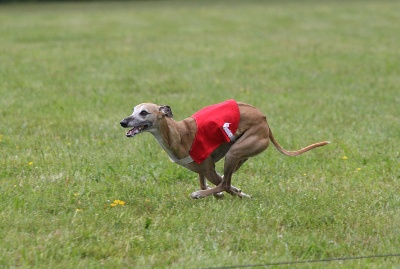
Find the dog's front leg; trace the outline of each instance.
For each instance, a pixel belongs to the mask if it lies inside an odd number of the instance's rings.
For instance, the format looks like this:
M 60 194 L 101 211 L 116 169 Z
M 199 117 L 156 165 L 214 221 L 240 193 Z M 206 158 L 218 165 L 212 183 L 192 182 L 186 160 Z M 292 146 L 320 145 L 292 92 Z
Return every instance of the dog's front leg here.
M 213 188 L 208 187 L 199 191 L 193 192 L 190 196 L 194 199 L 199 199 L 204 198 L 212 194 L 214 197 L 219 198 L 223 197 L 223 191 L 225 191 L 234 196 L 238 196 L 241 198 L 250 198 L 250 196 L 246 194 L 239 189 L 231 185 L 228 187 L 224 181 L 223 182 L 222 180 L 220 184 Z M 212 178 L 216 178 L 218 177 L 222 179 L 223 177 L 220 176 L 215 172 L 212 177 L 210 176 L 209 175 L 208 179 Z
M 203 190 L 211 189 L 207 183 L 206 180 L 207 180 L 206 177 L 201 174 L 198 174 L 199 176 L 200 189 Z M 191 194 L 191 197 L 194 199 L 204 198 L 196 192 L 195 192 Z M 213 193 L 213 196 L 216 198 L 223 198 L 224 196 L 225 195 L 221 192 L 217 193 Z M 218 181 L 216 185 L 218 185 L 219 182 Z M 213 184 L 215 184 L 214 181 Z
M 196 199 L 204 198 L 212 194 L 217 197 L 220 195 L 220 192 L 223 196 L 222 192 L 225 191 L 222 186 L 222 184 L 220 184 L 213 188 L 211 188 L 207 187 L 206 189 L 197 191 L 192 193 L 191 196 L 191 198 Z M 221 181 L 221 177 L 214 171 L 213 175 L 209 174 L 207 176 L 207 180 L 208 178 L 211 182 L 215 182 L 215 180 L 209 178 L 219 178 Z
M 235 187 L 231 185 L 227 188 L 224 188 L 224 176 L 219 175 L 215 170 L 215 164 L 210 157 L 203 162 L 203 163 L 199 165 L 192 163 L 185 167 L 190 170 L 197 173 L 199 175 L 200 191 L 193 192 L 190 196 L 194 199 L 198 199 L 203 198 L 212 194 L 216 197 L 219 198 L 223 196 L 223 191 L 227 191 L 230 195 L 236 195 L 240 197 L 251 197 Z M 217 187 L 211 188 L 209 187 L 206 182 L 206 178 Z M 240 161 L 237 166 L 236 164 L 234 171 L 236 171 L 244 161 Z
M 198 173 L 199 178 L 200 188 L 201 190 L 205 190 L 209 188 L 208 183 L 207 185 L 206 179 L 203 175 L 199 174 Z

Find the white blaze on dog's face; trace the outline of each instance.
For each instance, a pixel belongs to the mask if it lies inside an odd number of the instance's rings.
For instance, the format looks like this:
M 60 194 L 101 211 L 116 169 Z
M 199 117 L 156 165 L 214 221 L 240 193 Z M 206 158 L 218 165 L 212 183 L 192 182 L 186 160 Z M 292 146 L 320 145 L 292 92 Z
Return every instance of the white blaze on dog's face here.
M 163 116 L 172 117 L 172 113 L 169 106 L 159 106 L 154 104 L 148 103 L 143 103 L 145 104 L 140 104 L 135 107 L 133 111 L 132 115 L 124 119 L 120 123 L 123 128 L 134 127 L 126 133 L 126 137 L 132 137 L 136 135 L 145 131 L 149 131 L 150 132 L 156 127 L 158 123 L 158 119 L 161 119 Z

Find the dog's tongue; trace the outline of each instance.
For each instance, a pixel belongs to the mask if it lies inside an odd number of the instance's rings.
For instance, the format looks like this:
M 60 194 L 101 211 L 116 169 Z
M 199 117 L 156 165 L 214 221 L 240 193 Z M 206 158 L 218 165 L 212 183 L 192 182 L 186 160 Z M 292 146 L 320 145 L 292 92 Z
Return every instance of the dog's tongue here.
M 141 132 L 140 131 L 139 129 L 135 127 L 135 128 L 130 129 L 126 134 L 127 137 L 132 137 L 137 134 Z

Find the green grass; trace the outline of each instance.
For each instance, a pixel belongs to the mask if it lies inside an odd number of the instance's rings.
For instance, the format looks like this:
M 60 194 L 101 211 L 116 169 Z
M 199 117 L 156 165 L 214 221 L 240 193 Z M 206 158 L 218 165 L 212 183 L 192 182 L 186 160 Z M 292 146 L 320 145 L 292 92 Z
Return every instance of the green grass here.
M 394 253 L 400 250 L 400 87 L 399 44 L 400 22 L 398 1 L 240 1 L 152 2 L 134 2 L 2 4 L 0 10 L 0 267 L 45 268 L 190 268 L 240 265 Z M 167 156 L 148 133 L 128 140 L 118 122 L 130 113 L 133 106 L 144 101 L 170 105 L 177 120 L 185 118 L 204 106 L 231 98 L 252 104 L 265 112 L 277 140 L 287 149 L 297 149 L 316 141 L 331 140 L 331 144 L 296 158 L 283 157 L 272 147 L 247 163 L 233 178 L 233 183 L 255 198 L 243 200 L 227 195 L 221 201 L 211 197 L 201 200 L 191 200 L 189 194 L 199 188 L 196 175 L 168 161 Z M 381 258 L 329 263 L 302 264 L 300 268 L 399 268 L 400 258 Z M 126 205 L 110 206 L 116 198 L 125 201 Z

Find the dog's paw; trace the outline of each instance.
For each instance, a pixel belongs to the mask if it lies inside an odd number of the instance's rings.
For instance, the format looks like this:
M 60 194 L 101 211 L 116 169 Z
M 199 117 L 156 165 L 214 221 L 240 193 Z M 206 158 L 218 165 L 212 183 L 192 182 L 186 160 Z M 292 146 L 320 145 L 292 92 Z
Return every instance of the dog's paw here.
M 218 199 L 220 199 L 224 197 L 224 193 L 222 192 L 218 192 L 220 193 L 214 193 L 213 196 Z
M 200 191 L 197 191 L 190 194 L 190 195 L 192 199 L 199 199 L 203 198 L 203 195 L 202 197 Z
M 242 198 L 251 198 L 251 196 L 244 193 L 245 192 L 240 191 L 238 194 L 239 197 Z

